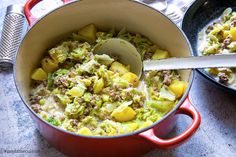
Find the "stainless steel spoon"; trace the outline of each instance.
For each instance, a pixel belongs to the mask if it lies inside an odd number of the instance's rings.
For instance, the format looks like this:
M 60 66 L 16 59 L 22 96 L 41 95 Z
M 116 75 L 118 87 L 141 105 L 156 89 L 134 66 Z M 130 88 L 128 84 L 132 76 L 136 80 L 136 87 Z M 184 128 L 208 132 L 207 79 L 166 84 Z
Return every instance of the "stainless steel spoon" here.
M 142 2 L 149 5 L 150 6 L 162 12 L 166 10 L 168 3 L 167 5 L 167 0 L 143 0 L 140 2 Z
M 105 42 L 97 44 L 94 49 L 94 53 L 100 54 L 104 53 L 109 55 L 118 56 L 121 62 L 124 64 L 130 65 L 131 69 L 131 73 L 132 72 L 136 74 L 140 77 L 142 73 L 142 69 L 143 71 L 158 70 L 166 70 L 189 69 L 206 68 L 219 67 L 236 67 L 236 54 L 228 55 L 221 55 L 203 56 L 199 56 L 180 58 L 171 58 L 159 60 L 146 60 L 142 62 L 141 57 L 139 53 L 135 47 L 129 42 L 125 40 L 118 38 L 110 38 L 112 39 L 107 39 Z

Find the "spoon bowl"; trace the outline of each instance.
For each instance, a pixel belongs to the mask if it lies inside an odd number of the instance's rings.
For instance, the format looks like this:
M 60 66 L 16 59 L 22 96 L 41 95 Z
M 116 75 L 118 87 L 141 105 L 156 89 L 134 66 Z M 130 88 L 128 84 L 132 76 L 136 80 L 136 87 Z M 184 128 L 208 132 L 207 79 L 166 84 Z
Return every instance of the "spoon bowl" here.
M 143 65 L 142 64 L 142 60 L 140 55 L 136 48 L 129 42 L 123 39 L 117 38 L 111 38 L 104 41 L 105 42 L 98 43 L 95 47 L 93 51 L 96 54 L 106 54 L 110 56 L 118 57 L 119 61 L 122 63 L 126 65 L 130 65 L 130 68 L 131 72 L 135 73 L 138 77 L 141 77 Z

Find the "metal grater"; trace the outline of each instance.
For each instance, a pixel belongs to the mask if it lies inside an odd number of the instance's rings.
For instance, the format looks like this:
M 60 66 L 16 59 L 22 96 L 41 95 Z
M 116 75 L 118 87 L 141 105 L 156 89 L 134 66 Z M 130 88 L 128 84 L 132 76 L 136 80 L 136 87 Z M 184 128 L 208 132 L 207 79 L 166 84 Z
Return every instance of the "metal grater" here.
M 14 61 L 15 55 L 22 38 L 24 28 L 25 18 L 24 14 L 23 7 L 18 5 L 11 5 L 7 7 L 7 9 L 3 25 L 2 34 L 0 44 L 0 68 L 3 70 L 8 70 L 12 68 Z

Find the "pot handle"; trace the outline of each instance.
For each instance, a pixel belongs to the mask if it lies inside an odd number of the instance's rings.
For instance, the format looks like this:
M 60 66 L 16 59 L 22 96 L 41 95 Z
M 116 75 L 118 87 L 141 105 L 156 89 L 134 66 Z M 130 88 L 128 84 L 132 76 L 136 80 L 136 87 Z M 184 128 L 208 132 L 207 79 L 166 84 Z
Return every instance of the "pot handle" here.
M 31 26 L 36 22 L 37 18 L 31 13 L 31 9 L 37 4 L 43 0 L 28 0 L 24 7 L 24 12 L 29 25 L 30 26 Z M 62 0 L 63 4 L 65 4 L 71 1 L 72 0 Z
M 182 133 L 179 135 L 173 138 L 167 139 L 162 139 L 156 136 L 154 132 L 154 129 L 152 128 L 146 131 L 139 134 L 139 136 L 140 136 L 148 140 L 158 147 L 159 148 L 171 148 L 179 145 L 190 138 L 195 132 L 198 128 L 200 124 L 201 120 L 200 114 L 199 113 L 194 107 L 189 99 L 189 97 L 187 97 L 183 103 L 179 108 L 176 113 L 177 114 L 183 114 L 188 116 L 192 118 L 193 120 L 192 124 Z

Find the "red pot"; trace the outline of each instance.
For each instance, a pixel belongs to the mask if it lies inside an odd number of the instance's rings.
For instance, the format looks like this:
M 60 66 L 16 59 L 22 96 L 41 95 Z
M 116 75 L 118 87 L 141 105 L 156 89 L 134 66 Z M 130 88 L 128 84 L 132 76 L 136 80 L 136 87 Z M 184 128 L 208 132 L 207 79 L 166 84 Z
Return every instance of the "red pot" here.
M 125 26 L 129 30 L 143 34 L 150 38 L 153 42 L 170 51 L 172 56 L 191 56 L 191 49 L 188 40 L 180 29 L 172 22 L 161 13 L 145 5 L 134 1 L 122 0 L 87 0 L 71 2 L 49 13 L 36 22 L 29 10 L 41 0 L 29 0 L 25 6 L 25 11 L 28 22 L 31 27 L 22 41 L 18 51 L 14 68 L 15 83 L 20 95 L 36 124 L 39 131 L 48 142 L 60 151 L 70 156 L 140 156 L 155 148 L 169 148 L 176 147 L 190 138 L 199 127 L 201 118 L 198 112 L 191 103 L 188 97 L 188 92 L 192 82 L 193 75 L 191 70 L 180 71 L 182 79 L 189 81 L 189 86 L 186 92 L 175 108 L 160 120 L 151 126 L 141 130 L 128 134 L 110 137 L 105 137 L 81 136 L 58 128 L 48 123 L 38 116 L 29 106 L 30 76 L 31 71 L 38 65 L 47 48 L 52 46 L 67 34 L 79 29 L 86 24 L 93 23 L 100 28 L 106 29 L 115 26 L 119 29 Z M 192 118 L 193 122 L 182 134 L 170 139 L 164 139 L 163 137 L 170 132 L 176 123 L 177 114 L 183 114 Z

